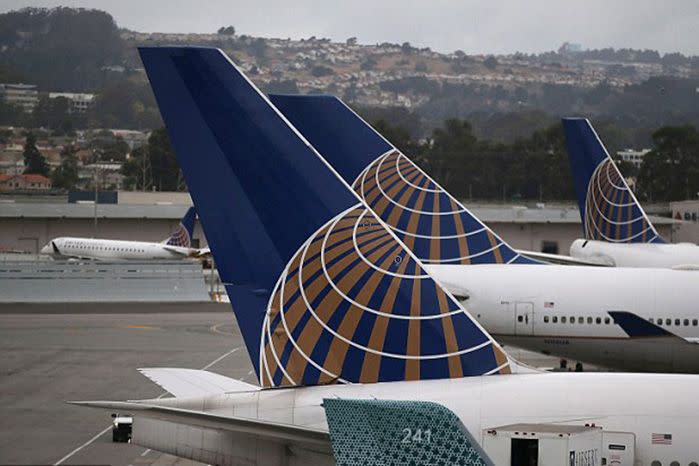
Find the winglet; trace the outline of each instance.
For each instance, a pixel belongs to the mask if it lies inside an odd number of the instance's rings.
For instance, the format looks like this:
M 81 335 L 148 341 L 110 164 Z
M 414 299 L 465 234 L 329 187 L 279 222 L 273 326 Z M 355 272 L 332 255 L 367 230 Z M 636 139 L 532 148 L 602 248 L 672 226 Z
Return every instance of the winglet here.
M 432 402 L 410 401 L 340 399 L 324 399 L 323 403 L 329 428 L 333 452 L 338 466 L 351 466 L 359 464 L 410 464 L 416 466 L 442 464 L 469 466 L 493 466 L 492 462 L 455 414 L 444 406 Z
M 615 323 L 622 327 L 622 328 L 631 338 L 650 337 L 676 337 L 676 335 L 644 319 L 633 313 L 625 311 L 609 311 L 610 316 L 614 319 Z
M 564 129 L 567 148 L 576 190 L 585 239 L 617 243 L 664 243 L 618 169 L 589 121 L 584 118 L 563 118 L 562 122 Z

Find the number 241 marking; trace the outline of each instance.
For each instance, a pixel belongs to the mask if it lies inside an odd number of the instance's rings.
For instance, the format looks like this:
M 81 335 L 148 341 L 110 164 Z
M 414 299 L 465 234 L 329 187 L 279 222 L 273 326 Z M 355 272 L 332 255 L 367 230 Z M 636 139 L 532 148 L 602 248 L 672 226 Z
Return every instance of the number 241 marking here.
M 403 437 L 401 441 L 402 444 L 419 443 L 431 443 L 431 429 L 426 429 L 424 430 L 419 428 L 414 430 L 407 428 L 403 428 L 402 433 Z

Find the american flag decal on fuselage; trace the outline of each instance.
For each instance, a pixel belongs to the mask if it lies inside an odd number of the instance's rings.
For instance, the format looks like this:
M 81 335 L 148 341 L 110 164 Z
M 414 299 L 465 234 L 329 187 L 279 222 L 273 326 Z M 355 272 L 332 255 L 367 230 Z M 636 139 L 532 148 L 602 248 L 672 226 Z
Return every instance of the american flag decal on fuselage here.
M 654 445 L 672 445 L 672 434 L 662 433 L 652 433 L 651 436 L 651 443 Z
M 337 382 L 369 383 L 383 381 L 445 378 L 492 373 L 508 373 L 510 369 L 507 357 L 462 309 L 459 304 L 439 287 L 412 257 L 368 210 L 357 205 L 328 222 L 303 245 L 286 267 L 270 299 L 267 315 L 263 324 L 260 357 L 261 385 L 265 387 L 322 384 Z

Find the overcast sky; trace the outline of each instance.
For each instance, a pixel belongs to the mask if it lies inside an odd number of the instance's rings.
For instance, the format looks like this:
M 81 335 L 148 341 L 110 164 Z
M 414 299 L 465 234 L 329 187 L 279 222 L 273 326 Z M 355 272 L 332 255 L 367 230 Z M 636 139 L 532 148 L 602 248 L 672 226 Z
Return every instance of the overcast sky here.
M 678 51 L 686 54 L 699 55 L 699 0 L 589 0 L 585 1 L 547 0 L 509 0 L 505 1 L 437 0 L 422 1 L 404 0 L 352 0 L 348 2 L 300 0 L 205 0 L 195 1 L 173 0 L 80 0 L 46 1 L 1 0 L 0 12 L 29 6 L 79 6 L 106 10 L 113 15 L 119 26 L 143 32 L 212 32 L 222 25 L 234 25 L 238 33 L 258 36 L 287 38 L 328 37 L 337 41 L 356 35 L 360 43 L 404 42 L 444 52 L 460 49 L 468 53 L 483 53 L 538 52 L 556 49 L 565 41 L 580 43 L 584 48 L 623 47 L 656 49 L 662 52 Z

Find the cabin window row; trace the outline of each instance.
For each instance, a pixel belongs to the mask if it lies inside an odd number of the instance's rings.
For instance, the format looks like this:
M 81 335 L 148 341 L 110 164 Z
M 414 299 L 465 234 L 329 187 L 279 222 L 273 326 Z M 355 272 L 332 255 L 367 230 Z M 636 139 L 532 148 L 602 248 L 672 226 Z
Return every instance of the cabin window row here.
M 112 251 L 125 252 L 139 252 L 144 253 L 145 251 L 144 249 L 128 248 L 121 248 L 111 247 L 97 246 L 78 245 L 74 246 L 71 246 L 77 249 L 86 250 Z
M 690 322 L 692 326 L 699 326 L 699 319 L 686 319 L 688 318 L 683 319 L 675 318 L 674 320 L 670 318 L 658 318 L 656 319 L 652 318 L 647 319 L 649 322 L 660 326 L 664 325 L 669 326 L 673 325 L 678 326 L 690 326 Z
M 585 323 L 590 324 L 603 324 L 608 325 L 612 323 L 611 317 L 595 317 L 597 318 L 589 317 L 585 317 L 565 316 L 550 316 L 546 315 L 543 317 L 544 323 L 559 323 L 567 324 L 565 323 L 576 324 L 574 323 L 583 324 Z
M 607 325 L 613 322 L 610 317 L 595 317 L 597 318 L 590 317 L 560 316 L 551 316 L 545 315 L 543 318 L 544 323 L 566 323 L 575 324 L 577 319 L 577 324 L 603 324 Z M 669 326 L 673 325 L 678 326 L 699 326 L 699 319 L 683 319 L 677 318 L 673 319 L 669 318 L 648 318 L 649 322 L 660 326 L 664 325 Z

